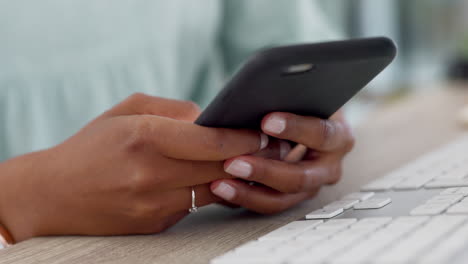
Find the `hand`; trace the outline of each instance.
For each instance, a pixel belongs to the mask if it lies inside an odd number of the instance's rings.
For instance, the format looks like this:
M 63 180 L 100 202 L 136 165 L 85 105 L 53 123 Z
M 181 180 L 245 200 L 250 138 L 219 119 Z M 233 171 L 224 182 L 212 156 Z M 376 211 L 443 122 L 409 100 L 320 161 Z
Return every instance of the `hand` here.
M 232 157 L 256 152 L 267 145 L 268 138 L 258 132 L 251 131 L 207 128 L 190 123 L 199 113 L 199 109 L 192 103 L 170 100 L 137 94 L 129 98 L 93 121 L 75 135 L 63 143 L 51 149 L 19 157 L 0 164 L 0 221 L 9 229 L 17 242 L 34 236 L 53 235 L 104 235 L 157 233 L 174 224 L 186 215 L 191 205 L 191 186 L 195 186 L 197 207 L 220 201 L 211 192 L 208 184 L 215 180 L 232 177 L 223 171 L 223 161 Z
M 257 212 L 267 214 L 276 213 L 287 209 L 306 199 L 313 197 L 319 190 L 322 185 L 335 183 L 341 178 L 341 164 L 343 157 L 353 148 L 354 140 L 349 127 L 344 120 L 340 112 L 327 121 L 311 117 L 300 116 L 288 113 L 271 113 L 262 120 L 262 129 L 264 133 L 273 137 L 299 143 L 309 148 L 303 160 L 294 163 L 260 157 L 252 155 L 244 155 L 227 160 L 224 165 L 225 171 L 242 180 L 230 179 L 224 179 L 213 182 L 211 186 L 212 192 L 230 203 L 244 207 Z M 262 185 L 250 185 L 244 180 L 261 183 Z

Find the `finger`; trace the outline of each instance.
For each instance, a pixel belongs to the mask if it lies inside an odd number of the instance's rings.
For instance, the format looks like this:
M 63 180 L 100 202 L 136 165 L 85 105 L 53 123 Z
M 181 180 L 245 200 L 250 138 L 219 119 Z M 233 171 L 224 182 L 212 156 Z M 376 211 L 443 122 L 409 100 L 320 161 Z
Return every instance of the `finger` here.
M 278 213 L 285 210 L 310 197 L 317 192 L 318 189 L 310 193 L 286 194 L 271 189 L 264 186 L 252 186 L 242 181 L 230 179 L 232 180 L 222 180 L 216 181 L 211 184 L 211 188 L 212 192 L 221 198 L 229 202 L 243 207 L 259 213 L 268 214 Z
M 226 173 L 227 164 L 235 159 L 225 161 L 200 161 L 178 160 L 166 158 L 165 162 L 171 170 L 164 171 L 153 167 L 153 161 L 148 157 L 147 166 L 148 170 L 145 170 L 137 175 L 149 175 L 140 179 L 141 183 L 137 184 L 147 191 L 163 191 L 169 189 L 176 189 L 191 186 L 207 184 L 219 179 L 244 178 L 241 176 L 235 176 L 237 170 L 230 169 L 231 173 Z M 313 175 L 320 179 L 325 178 L 321 184 L 330 184 L 336 182 L 341 174 L 340 169 L 341 163 L 338 162 L 339 158 L 335 157 L 320 158 L 320 161 L 304 161 L 297 165 L 304 168 L 306 170 L 310 167 L 319 167 L 318 163 L 326 166 L 331 163 L 330 168 L 339 167 L 331 172 L 331 176 L 320 176 L 319 174 Z M 278 185 L 283 185 L 282 182 L 286 180 L 282 175 L 274 175 L 270 178 L 273 183 L 268 185 L 273 185 L 279 181 Z M 264 160 L 267 162 L 271 159 L 259 157 L 260 161 Z M 257 177 L 253 174 L 253 178 L 245 177 L 250 181 Z M 284 175 L 292 174 L 291 171 L 287 171 Z M 255 161 L 248 165 L 256 165 Z M 249 162 L 248 156 L 245 161 Z M 245 158 L 242 155 L 240 159 Z M 281 174 L 280 170 L 277 174 Z M 291 175 L 287 177 L 293 178 Z M 317 184 L 320 184 L 317 179 Z M 260 170 L 254 170 L 257 172 Z
M 278 160 L 282 160 L 290 152 L 291 148 L 290 144 L 286 141 L 273 138 L 270 138 L 268 142 L 268 146 L 264 149 L 258 152 L 253 154 L 255 156 L 272 159 Z
M 325 120 L 313 117 L 301 116 L 288 113 L 277 112 L 269 114 L 262 120 L 262 130 L 267 134 L 279 138 L 293 141 L 304 145 L 315 150 L 326 151 L 332 151 L 342 149 L 351 149 L 353 141 L 349 127 L 343 121 L 329 120 Z
M 137 93 L 132 95 L 125 100 L 108 111 L 103 116 L 137 115 L 156 115 L 181 120 L 193 122 L 200 115 L 201 111 L 199 106 L 193 102 L 189 101 L 183 101 L 151 96 L 140 93 Z
M 247 154 L 254 153 L 264 148 L 268 145 L 268 137 L 264 134 L 254 131 L 204 127 L 187 122 L 156 116 L 146 115 L 136 118 L 132 117 L 130 123 L 131 137 L 128 144 L 130 149 L 154 147 L 153 149 L 164 156 L 177 159 L 210 161 L 223 160 L 236 156 Z
M 167 159 L 167 167 L 172 168 L 166 172 L 157 172 L 153 168 L 148 174 L 153 175 L 157 173 L 160 175 L 149 187 L 153 190 L 163 190 L 180 188 L 211 183 L 213 180 L 232 178 L 232 176 L 224 171 L 223 162 L 219 161 L 212 162 L 210 161 L 195 161 L 181 160 Z
M 305 156 L 308 150 L 309 149 L 305 146 L 301 144 L 297 144 L 286 156 L 283 160 L 286 162 L 295 163 L 301 161 Z
M 322 160 L 316 162 L 312 161 L 306 161 L 294 164 L 285 162 L 250 156 L 243 156 L 226 161 L 224 167 L 226 172 L 234 176 L 242 179 L 261 183 L 281 192 L 290 193 L 298 193 L 310 191 L 328 182 L 328 179 L 337 177 L 334 163 Z
M 161 231 L 172 225 L 189 213 L 189 211 L 192 207 L 192 187 L 184 187 L 163 192 L 155 191 L 148 191 L 141 195 L 138 200 L 134 205 L 132 216 L 136 222 L 141 227 L 139 233 L 156 233 Z M 195 204 L 196 208 L 223 201 L 211 192 L 210 184 L 193 186 L 193 190 L 195 191 Z
M 173 190 L 157 197 L 158 201 L 160 199 L 164 201 L 170 205 L 169 212 L 171 214 L 178 212 L 189 212 L 189 209 L 192 208 L 192 187 L 186 187 Z M 194 186 L 195 198 L 195 207 L 202 207 L 210 204 L 215 203 L 222 201 L 221 197 L 218 197 L 212 193 L 210 188 L 210 184 L 200 185 Z

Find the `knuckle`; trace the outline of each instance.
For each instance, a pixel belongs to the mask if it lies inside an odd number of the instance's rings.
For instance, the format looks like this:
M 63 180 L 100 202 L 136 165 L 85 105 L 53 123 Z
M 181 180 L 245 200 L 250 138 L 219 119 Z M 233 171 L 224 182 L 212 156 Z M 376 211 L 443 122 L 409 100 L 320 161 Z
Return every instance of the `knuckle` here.
M 128 185 L 129 186 L 132 193 L 138 194 L 143 192 L 147 189 L 149 184 L 152 180 L 145 174 L 141 173 L 135 173 L 131 178 L 129 181 L 130 181 Z
M 195 102 L 191 101 L 183 101 L 183 104 L 186 111 L 190 114 L 197 115 L 201 113 L 201 108 Z
M 290 180 L 286 190 L 286 192 L 291 193 L 299 193 L 303 191 L 304 191 L 305 184 L 307 176 L 307 175 L 304 170 L 301 170 L 301 172 L 298 172 L 294 178 L 295 179 Z
M 212 133 L 208 136 L 204 137 L 202 143 L 203 141 L 204 148 L 210 151 L 217 153 L 223 153 L 227 151 L 225 145 L 227 137 L 226 131 L 223 129 L 214 129 Z
M 129 181 L 127 185 L 131 193 L 136 194 L 144 193 L 156 185 L 157 180 L 149 174 L 144 172 L 143 173 L 141 169 L 140 172 L 137 172 L 132 175 L 129 179 Z
M 150 133 L 150 124 L 145 117 L 139 117 L 134 119 L 132 124 L 128 128 L 128 132 L 126 138 L 125 144 L 124 144 L 127 151 L 132 153 L 142 151 L 147 145 L 148 138 Z
M 295 179 L 290 181 L 288 187 L 287 192 L 290 193 L 299 193 L 303 191 L 304 187 L 304 183 L 305 179 L 307 176 L 303 173 L 298 173 Z
M 336 132 L 336 127 L 333 121 L 323 119 L 319 121 L 320 123 L 319 128 L 320 126 L 320 133 L 319 131 L 320 141 L 320 147 L 322 148 L 326 148 L 330 145 L 333 138 Z
M 284 136 L 288 135 L 290 137 L 295 137 L 294 132 L 297 130 L 295 129 L 297 126 L 297 120 L 293 115 L 289 114 L 282 114 L 281 116 L 285 121 L 286 125 L 283 131 L 277 135 Z
M 228 202 L 238 206 L 245 207 L 249 207 L 247 206 L 253 203 L 249 194 L 249 189 L 238 188 L 234 195 Z
M 251 164 L 253 169 L 250 179 L 251 180 L 262 183 L 266 183 L 268 177 L 267 176 L 269 173 L 268 166 L 264 165 L 266 164 L 258 163 L 258 161 L 255 165 L 252 161 L 248 162 Z
M 147 99 L 148 97 L 149 96 L 143 93 L 134 93 L 125 100 L 130 103 L 135 103 L 143 101 Z

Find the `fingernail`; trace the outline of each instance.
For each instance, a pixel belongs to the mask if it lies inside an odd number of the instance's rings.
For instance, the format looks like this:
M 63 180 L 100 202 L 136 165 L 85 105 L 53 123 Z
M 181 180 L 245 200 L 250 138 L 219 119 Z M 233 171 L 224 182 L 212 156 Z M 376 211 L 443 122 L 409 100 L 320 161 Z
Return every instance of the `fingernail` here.
M 269 142 L 269 139 L 267 135 L 262 133 L 260 135 L 261 140 L 260 149 L 261 150 L 266 148 Z
M 228 184 L 221 182 L 213 191 L 214 194 L 226 200 L 231 200 L 235 197 L 236 193 L 236 192 L 235 188 L 234 188 Z
M 271 133 L 275 134 L 279 134 L 281 133 L 285 130 L 286 126 L 286 121 L 285 119 L 281 117 L 276 115 L 271 115 L 266 121 L 264 125 L 263 129 Z
M 252 171 L 252 166 L 248 163 L 242 160 L 234 160 L 234 161 L 230 163 L 230 165 L 224 170 L 228 173 L 234 176 L 240 177 L 241 178 L 247 178 L 251 175 Z

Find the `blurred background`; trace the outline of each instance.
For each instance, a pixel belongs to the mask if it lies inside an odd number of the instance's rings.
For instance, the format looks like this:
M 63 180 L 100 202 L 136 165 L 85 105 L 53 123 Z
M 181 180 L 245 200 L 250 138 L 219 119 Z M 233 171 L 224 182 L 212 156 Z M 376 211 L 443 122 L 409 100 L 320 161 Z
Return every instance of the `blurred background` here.
M 0 2 L 0 159 L 53 146 L 66 139 L 95 117 L 132 93 L 141 92 L 164 97 L 193 100 L 204 107 L 224 84 L 227 76 L 255 50 L 264 46 L 305 40 L 312 41 L 337 37 L 341 39 L 372 36 L 388 36 L 395 41 L 399 49 L 397 59 L 349 104 L 346 112 L 352 124 L 357 125 L 368 117 L 382 104 L 394 102 L 413 92 L 425 92 L 452 86 L 447 83 L 468 79 L 468 0 L 226 0 L 203 0 L 199 1 L 181 0 L 102 0 L 67 0 L 18 0 Z M 330 34 L 328 25 L 322 19 L 325 15 L 330 25 L 339 34 Z
M 365 111 L 366 99 L 371 101 L 399 97 L 409 92 L 425 89 L 435 89 L 443 87 L 442 82 L 468 79 L 468 0 L 350 0 L 346 1 L 336 0 L 318 0 L 329 18 L 335 29 L 345 37 L 359 37 L 381 35 L 385 35 L 394 39 L 399 48 L 399 54 L 397 60 L 360 95 L 361 106 L 353 108 L 355 113 L 354 118 L 361 116 L 357 112 Z

